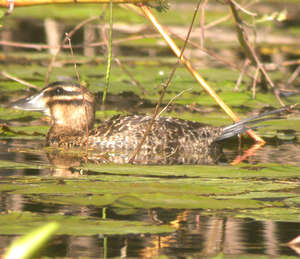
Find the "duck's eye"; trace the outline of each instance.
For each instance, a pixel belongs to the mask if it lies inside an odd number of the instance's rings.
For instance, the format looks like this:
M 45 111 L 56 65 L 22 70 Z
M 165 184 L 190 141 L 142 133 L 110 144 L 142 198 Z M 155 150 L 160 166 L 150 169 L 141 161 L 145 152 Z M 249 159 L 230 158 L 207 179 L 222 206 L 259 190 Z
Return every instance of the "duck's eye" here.
M 62 88 L 58 87 L 59 88 L 56 88 L 55 92 L 57 92 L 55 93 L 59 95 L 63 94 L 64 90 Z

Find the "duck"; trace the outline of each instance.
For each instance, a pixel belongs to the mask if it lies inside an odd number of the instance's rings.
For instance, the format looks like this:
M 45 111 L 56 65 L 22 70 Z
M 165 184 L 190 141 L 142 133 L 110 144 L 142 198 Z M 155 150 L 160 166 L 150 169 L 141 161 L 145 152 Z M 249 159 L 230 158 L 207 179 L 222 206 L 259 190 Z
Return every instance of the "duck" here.
M 124 163 L 128 160 L 129 156 L 135 149 L 141 140 L 152 118 L 150 115 L 117 115 L 103 122 L 98 127 L 94 127 L 95 122 L 96 102 L 96 98 L 88 89 L 75 82 L 64 82 L 58 81 L 49 84 L 37 93 L 14 102 L 11 106 L 16 109 L 41 112 L 50 117 L 50 128 L 46 136 L 46 146 L 69 148 L 84 148 L 87 144 L 90 149 L 102 152 L 108 152 L 110 155 L 110 160 L 119 163 Z M 197 122 L 175 118 L 159 116 L 155 119 L 151 130 L 144 143 L 136 160 L 140 163 L 165 163 L 172 164 L 176 163 L 185 164 L 209 164 L 214 163 L 222 156 L 219 143 L 226 139 L 243 133 L 249 129 L 249 126 L 262 120 L 261 118 L 268 115 L 281 112 L 277 110 L 252 117 L 224 127 L 216 127 Z

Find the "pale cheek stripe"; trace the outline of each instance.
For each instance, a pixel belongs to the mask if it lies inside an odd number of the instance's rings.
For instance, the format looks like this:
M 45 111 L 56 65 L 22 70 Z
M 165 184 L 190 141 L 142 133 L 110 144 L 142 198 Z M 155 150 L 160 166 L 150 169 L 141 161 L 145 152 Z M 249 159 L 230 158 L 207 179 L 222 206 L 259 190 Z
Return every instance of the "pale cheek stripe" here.
M 51 97 L 44 97 L 47 98 L 54 100 L 52 101 L 60 100 L 64 101 L 64 100 L 68 101 L 72 100 L 77 101 L 82 101 L 83 99 L 82 95 L 81 94 L 75 95 L 67 95 L 67 92 L 66 94 L 53 96 Z M 84 98 L 86 101 L 93 102 L 93 100 L 94 98 L 90 96 L 86 96 L 85 94 Z
M 77 101 L 81 101 L 83 100 L 82 96 L 71 96 L 63 95 L 61 96 L 54 96 L 53 95 L 52 100 L 71 101 L 69 100 L 74 101 L 72 100 Z M 85 99 L 87 99 L 86 97 Z

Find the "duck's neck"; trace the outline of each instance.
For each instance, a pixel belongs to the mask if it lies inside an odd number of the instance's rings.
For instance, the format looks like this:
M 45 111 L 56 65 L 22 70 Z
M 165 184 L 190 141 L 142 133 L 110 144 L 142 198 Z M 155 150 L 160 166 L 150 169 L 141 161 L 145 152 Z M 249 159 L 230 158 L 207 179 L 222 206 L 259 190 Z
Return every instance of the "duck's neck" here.
M 89 120 L 90 124 L 84 123 L 84 118 L 81 120 L 71 120 L 73 121 L 67 124 L 65 123 L 59 123 L 63 121 L 52 121 L 51 126 L 47 134 L 46 141 L 47 141 L 47 145 L 64 146 L 68 146 L 69 141 L 70 142 L 77 142 L 79 143 L 75 145 L 81 146 L 86 140 L 85 135 L 86 137 L 87 131 L 88 130 L 89 131 L 93 128 L 94 124 L 94 120 Z
M 51 122 L 51 127 L 47 135 L 47 139 L 51 140 L 53 138 L 68 136 L 77 136 L 84 135 L 85 132 L 92 129 L 94 125 L 95 117 L 94 103 L 88 103 L 85 109 L 84 105 L 79 105 L 75 103 L 73 104 L 63 104 L 50 106 Z
M 57 127 L 51 127 L 48 132 L 46 138 L 46 144 L 49 146 L 72 147 L 70 146 L 84 146 L 86 142 L 86 127 L 85 129 L 77 130 L 73 129 L 71 130 L 68 126 L 67 128 Z M 90 128 L 87 129 L 90 131 Z

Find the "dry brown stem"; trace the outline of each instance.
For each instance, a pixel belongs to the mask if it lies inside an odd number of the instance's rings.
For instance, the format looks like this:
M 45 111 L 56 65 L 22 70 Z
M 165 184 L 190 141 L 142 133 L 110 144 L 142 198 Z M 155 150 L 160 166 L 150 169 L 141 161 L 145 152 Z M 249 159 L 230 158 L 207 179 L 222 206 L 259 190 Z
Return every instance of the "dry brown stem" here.
M 242 48 L 244 49 L 245 54 L 259 69 L 266 82 L 274 89 L 275 85 L 274 84 L 265 69 L 262 63 L 259 59 L 252 44 L 251 43 L 247 34 L 243 26 L 243 22 L 240 17 L 239 18 L 238 12 L 236 9 L 237 5 L 240 10 L 246 11 L 240 7 L 235 1 L 231 0 L 227 0 L 234 22 L 235 22 L 238 39 Z M 285 106 L 281 99 L 280 98 L 279 94 L 274 90 L 275 96 L 280 104 L 283 106 Z
M 132 164 L 136 156 L 140 150 L 146 138 L 149 134 L 153 125 L 157 115 L 158 115 L 160 106 L 161 106 L 164 96 L 169 85 L 178 67 L 183 56 L 184 51 L 187 45 L 188 40 L 190 36 L 192 29 L 201 1 L 202 0 L 198 0 L 198 1 L 192 20 L 191 24 L 190 24 L 186 39 L 178 57 L 178 59 L 171 72 L 166 82 L 162 84 L 162 89 L 160 97 L 157 103 L 153 114 L 150 122 L 140 142 L 133 153 L 128 162 Z M 147 8 L 141 4 L 140 6 L 143 11 L 150 12 L 151 14 L 151 11 Z M 146 8 L 145 10 L 143 9 Z
M 234 91 L 238 91 L 244 75 L 247 70 L 248 67 L 250 63 L 250 61 L 247 57 L 244 63 L 240 74 L 234 89 Z
M 213 57 L 219 61 L 229 66 L 234 69 L 238 70 L 242 72 L 242 70 L 237 64 L 233 63 L 226 59 L 221 56 L 218 55 L 214 52 L 213 51 L 206 48 L 202 48 L 199 44 L 193 41 L 189 40 L 188 42 L 190 45 L 199 49 L 210 56 Z M 184 40 L 181 36 L 171 32 L 171 35 L 179 39 Z M 245 71 L 244 73 L 251 78 L 255 78 L 249 72 Z
M 170 105 L 173 101 L 184 93 L 188 91 L 192 90 L 192 88 L 188 88 L 188 89 L 183 90 L 175 96 L 171 98 L 171 99 L 163 109 L 159 112 L 157 116 L 159 116 L 157 117 L 161 116 L 162 113 L 165 112 Z
M 83 99 L 83 103 L 85 111 L 86 121 L 86 152 L 85 157 L 87 162 L 88 156 L 88 149 L 89 145 L 88 140 L 89 136 L 88 119 L 88 115 L 87 106 L 84 94 L 84 90 L 80 80 L 80 75 L 77 69 L 77 65 L 75 61 L 74 64 L 74 68 L 80 88 L 81 94 Z M 70 47 L 70 50 L 72 58 L 74 58 L 74 54 L 73 50 L 70 36 L 67 33 L 65 39 L 67 39 L 68 42 Z
M 287 85 L 293 84 L 291 83 L 296 79 L 300 72 L 300 65 L 298 66 L 297 67 L 294 71 L 291 76 L 288 80 Z
M 110 0 L 60 0 L 14 0 L 12 5 L 16 7 L 21 6 L 44 5 L 49 4 L 76 4 L 89 3 L 93 3 L 106 4 L 110 2 Z M 119 4 L 121 3 L 126 4 L 124 3 L 137 4 L 143 2 L 143 3 L 152 2 L 159 2 L 159 0 L 112 0 L 113 4 Z M 9 1 L 5 0 L 0 0 L 0 7 L 6 7 L 12 9 L 11 5 L 10 5 Z
M 35 49 L 39 51 L 43 50 L 44 49 L 48 49 L 52 47 L 47 44 L 33 44 L 21 42 L 15 42 L 2 40 L 1 42 L 0 40 L 0 45 L 12 47 L 21 48 Z M 160 35 L 156 33 L 154 34 L 147 34 L 131 36 L 130 37 L 114 40 L 113 39 L 112 45 L 116 45 L 120 43 L 126 42 L 134 40 L 137 40 L 145 38 L 155 38 L 160 37 Z M 104 46 L 107 44 L 103 41 L 99 42 L 97 42 L 85 44 L 78 44 L 72 45 L 73 49 L 79 48 L 90 47 L 95 47 Z M 68 49 L 70 48 L 68 44 L 63 44 L 65 45 L 61 45 L 61 49 Z
M 290 66 L 300 64 L 300 59 L 296 60 L 286 61 L 281 64 L 283 66 Z
M 28 82 L 14 76 L 10 74 L 5 71 L 1 71 L 0 74 L 5 77 L 17 82 L 30 88 L 34 89 L 38 89 L 38 87 Z
M 228 115 L 231 118 L 235 121 L 239 120 L 238 116 L 234 113 L 215 92 L 199 74 L 193 66 L 190 61 L 183 56 L 181 56 L 181 52 L 180 50 L 175 43 L 160 24 L 152 13 L 149 9 L 149 8 L 141 4 L 141 8 L 145 15 L 150 21 L 157 31 L 160 33 L 177 57 L 180 57 L 181 62 L 185 65 L 188 70 L 203 88 L 215 101 Z M 258 136 L 254 131 L 248 129 L 247 134 L 252 137 L 255 141 L 265 143 L 263 139 Z
M 246 8 L 237 3 L 235 0 L 231 0 L 231 3 L 235 5 L 235 7 L 239 9 L 248 15 L 253 16 L 257 16 L 257 14 L 249 11 L 250 10 L 246 10 Z
M 200 44 L 201 48 L 204 48 L 205 34 L 205 8 L 207 4 L 208 0 L 204 0 L 204 1 L 201 6 L 201 10 L 200 25 L 201 31 L 200 40 Z
M 56 60 L 56 58 L 58 54 L 61 50 L 62 46 L 67 43 L 78 30 L 85 25 L 90 22 L 95 20 L 99 18 L 98 16 L 93 16 L 95 17 L 90 17 L 90 18 L 83 21 L 74 27 L 70 32 L 65 34 L 66 36 L 63 41 L 61 45 L 58 47 L 56 52 L 52 57 L 50 64 L 49 64 L 47 73 L 45 79 L 45 85 L 47 85 L 49 78 L 51 71 L 52 73 L 53 66 Z M 69 48 L 71 48 L 70 44 L 69 43 Z
M 252 86 L 252 98 L 254 99 L 256 95 L 256 89 L 257 81 L 259 74 L 259 68 L 256 68 L 255 75 Z
M 142 92 L 143 95 L 146 95 L 147 93 L 147 92 L 143 86 L 137 81 L 131 73 L 122 63 L 118 58 L 115 58 L 115 61 L 123 71 L 123 72 L 127 74 L 131 81 L 133 85 L 138 87 Z

